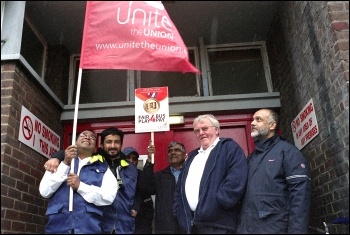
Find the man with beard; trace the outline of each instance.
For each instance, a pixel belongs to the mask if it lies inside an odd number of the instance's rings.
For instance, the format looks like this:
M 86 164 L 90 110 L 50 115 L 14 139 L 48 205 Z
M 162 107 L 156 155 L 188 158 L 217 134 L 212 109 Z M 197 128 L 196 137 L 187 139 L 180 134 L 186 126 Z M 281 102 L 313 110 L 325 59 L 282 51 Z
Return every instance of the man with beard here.
M 123 142 L 124 134 L 121 130 L 111 127 L 101 132 L 101 147 L 98 148 L 98 153 L 105 157 L 110 168 L 116 177 L 120 187 L 118 191 L 117 196 L 113 204 L 106 211 L 106 218 L 103 224 L 104 231 L 105 233 L 128 234 L 133 234 L 135 230 L 135 218 L 132 209 L 135 198 L 138 172 L 136 166 L 126 160 L 125 154 L 121 151 Z
M 253 116 L 253 120 L 251 124 L 251 135 L 255 140 L 255 150 L 248 157 L 249 173 L 247 187 L 243 200 L 239 226 L 237 232 L 239 234 L 288 234 L 292 233 L 307 234 L 310 208 L 311 190 L 311 184 L 309 164 L 300 151 L 293 145 L 280 137 L 276 133 L 278 125 L 278 116 L 276 112 L 270 109 L 260 109 Z
M 101 139 L 100 146 L 97 151 L 97 154 L 102 155 L 106 160 L 110 169 L 117 179 L 119 185 L 119 189 L 116 197 L 114 201 L 105 211 L 102 226 L 104 233 L 129 234 L 133 234 L 135 230 L 135 220 L 132 208 L 135 199 L 137 179 L 138 172 L 136 166 L 127 161 L 125 154 L 121 151 L 123 142 L 124 135 L 123 131 L 113 127 L 105 129 L 101 133 Z M 59 157 L 60 161 L 63 160 L 58 154 L 54 154 L 52 159 L 50 159 L 44 164 L 47 166 L 46 170 L 55 171 L 58 165 L 58 161 L 53 158 Z

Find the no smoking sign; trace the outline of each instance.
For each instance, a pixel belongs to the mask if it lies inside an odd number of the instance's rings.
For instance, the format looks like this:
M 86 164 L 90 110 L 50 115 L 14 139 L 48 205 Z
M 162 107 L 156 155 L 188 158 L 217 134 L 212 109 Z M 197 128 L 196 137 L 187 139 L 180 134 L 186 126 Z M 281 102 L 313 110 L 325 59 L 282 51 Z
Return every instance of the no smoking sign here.
M 19 133 L 19 141 L 43 155 L 49 158 L 53 155 L 52 154 L 60 149 L 60 137 L 54 132 L 46 125 L 22 105 L 21 116 L 20 126 Z

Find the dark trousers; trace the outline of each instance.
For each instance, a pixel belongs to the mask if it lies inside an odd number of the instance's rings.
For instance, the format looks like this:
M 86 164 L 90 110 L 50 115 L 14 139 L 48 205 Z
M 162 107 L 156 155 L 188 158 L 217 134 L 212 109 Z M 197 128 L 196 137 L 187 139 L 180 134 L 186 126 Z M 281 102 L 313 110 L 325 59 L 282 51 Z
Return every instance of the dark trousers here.
M 135 234 L 152 234 L 153 230 L 153 221 L 154 213 L 153 202 L 151 199 L 150 201 L 144 202 L 142 204 L 140 210 L 137 215 L 135 219 Z
M 235 234 L 235 231 L 231 230 L 224 229 L 210 226 L 198 226 L 194 225 L 192 230 L 192 234 Z

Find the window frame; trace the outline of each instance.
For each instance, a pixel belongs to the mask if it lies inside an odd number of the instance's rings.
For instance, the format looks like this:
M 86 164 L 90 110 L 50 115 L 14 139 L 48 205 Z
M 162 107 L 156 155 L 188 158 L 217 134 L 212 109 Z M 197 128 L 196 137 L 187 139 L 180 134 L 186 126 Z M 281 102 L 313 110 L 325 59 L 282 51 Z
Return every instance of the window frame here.
M 258 49 L 261 51 L 261 55 L 264 69 L 264 73 L 267 87 L 268 91 L 266 92 L 273 92 L 270 70 L 268 59 L 266 46 L 265 42 L 261 41 L 258 42 L 244 43 L 219 44 L 217 45 L 205 45 L 205 58 L 208 68 L 207 77 L 208 75 L 209 96 L 215 96 L 213 93 L 212 80 L 211 73 L 211 69 L 209 57 L 209 52 L 216 51 L 233 50 L 254 49 Z
M 33 67 L 30 60 L 27 60 L 30 58 L 26 58 L 21 54 L 24 59 L 28 64 L 34 72 L 36 72 L 43 81 L 45 81 L 45 77 L 47 58 L 47 51 L 48 47 L 46 42 L 44 38 L 33 23 L 32 22 L 30 18 L 25 14 L 23 23 L 27 23 L 30 29 L 36 37 L 43 47 L 42 61 L 40 74 L 38 74 L 36 70 Z M 23 44 L 23 37 L 21 41 Z
M 79 77 L 79 65 L 76 66 L 77 61 L 80 60 L 81 54 L 72 54 L 70 57 L 69 74 L 68 95 L 67 104 L 70 105 L 75 105 L 76 99 L 78 97 L 72 97 L 74 96 L 74 92 L 77 87 L 77 83 L 76 85 L 75 80 L 76 79 L 75 74 L 78 74 Z M 84 104 L 92 104 L 109 103 L 122 102 L 126 101 L 130 101 L 130 84 L 133 77 L 132 74 L 133 70 L 125 70 L 126 72 L 126 90 L 127 88 L 126 95 L 126 100 L 120 101 L 101 102 L 87 103 Z M 90 69 L 85 69 L 84 71 L 85 73 Z M 91 69 L 95 71 L 100 69 Z M 108 70 L 112 70 L 110 69 L 105 69 Z M 79 103 L 81 104 L 80 100 Z M 81 76 L 83 75 L 82 73 Z
M 1 31 L 2 33 L 3 19 L 4 19 L 5 7 L 6 1 L 1 1 Z
M 187 49 L 188 51 L 193 50 L 195 62 L 193 65 L 197 68 L 200 68 L 200 63 L 199 52 L 198 47 L 187 47 Z M 196 86 L 198 96 L 200 97 L 202 96 L 201 87 L 201 78 L 199 74 L 195 74 L 196 82 Z M 136 84 L 136 88 L 140 88 L 141 87 L 142 71 L 138 70 L 136 72 L 136 79 L 137 77 Z
M 126 101 L 133 101 L 135 100 L 134 93 L 134 89 L 139 88 L 141 83 L 142 75 L 140 70 L 127 70 L 127 96 Z M 68 100 L 67 98 L 68 105 L 74 105 L 75 101 L 73 96 L 74 92 L 74 89 L 76 89 L 75 79 L 76 69 L 77 69 L 75 65 L 78 59 L 79 61 L 80 59 L 81 54 L 72 54 L 70 57 L 69 75 L 68 96 Z M 187 47 L 188 51 L 193 51 L 195 63 L 196 64 L 194 64 L 198 69 L 200 65 L 199 56 L 199 52 L 197 47 Z M 201 85 L 200 76 L 199 74 L 195 74 L 197 95 L 201 96 Z M 135 78 L 135 73 L 136 75 L 136 81 L 134 84 Z M 121 102 L 123 101 L 119 101 L 117 102 Z M 111 102 L 107 102 L 105 103 L 109 103 Z

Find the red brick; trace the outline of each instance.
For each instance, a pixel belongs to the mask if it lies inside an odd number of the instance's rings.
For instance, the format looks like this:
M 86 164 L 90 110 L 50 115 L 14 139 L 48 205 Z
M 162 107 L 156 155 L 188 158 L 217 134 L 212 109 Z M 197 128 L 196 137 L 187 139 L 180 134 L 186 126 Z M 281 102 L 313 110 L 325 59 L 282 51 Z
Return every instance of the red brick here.
M 332 28 L 337 31 L 346 30 L 350 29 L 349 28 L 349 23 L 347 22 L 333 22 L 332 24 Z

